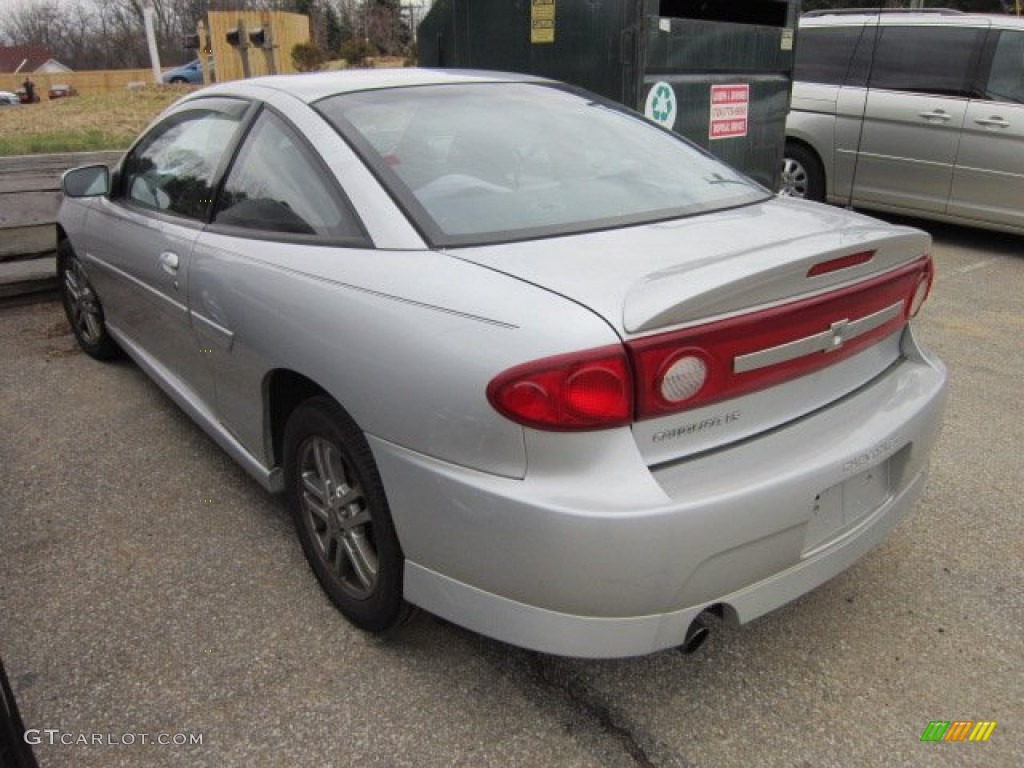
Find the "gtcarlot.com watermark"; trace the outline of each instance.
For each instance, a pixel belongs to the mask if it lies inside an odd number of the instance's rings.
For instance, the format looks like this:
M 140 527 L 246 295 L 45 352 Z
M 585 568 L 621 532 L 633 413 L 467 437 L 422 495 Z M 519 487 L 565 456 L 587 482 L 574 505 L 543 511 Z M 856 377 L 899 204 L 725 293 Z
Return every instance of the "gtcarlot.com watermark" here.
M 166 746 L 202 746 L 204 734 L 183 732 L 172 733 L 162 732 L 154 734 L 142 732 L 106 733 L 65 732 L 58 729 L 27 729 L 24 734 L 24 741 L 30 745 L 99 746 L 129 746 L 138 744 Z

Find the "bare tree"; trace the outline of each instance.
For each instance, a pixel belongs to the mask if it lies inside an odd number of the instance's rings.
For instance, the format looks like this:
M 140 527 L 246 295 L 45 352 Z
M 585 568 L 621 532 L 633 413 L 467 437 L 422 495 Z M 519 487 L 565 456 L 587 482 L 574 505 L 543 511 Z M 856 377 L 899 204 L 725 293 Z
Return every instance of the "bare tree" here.
M 25 0 L 0 18 L 0 40 L 11 45 L 43 45 L 55 58 L 73 69 L 111 69 L 146 67 L 149 61 L 143 26 L 144 0 Z M 184 35 L 195 31 L 196 23 L 210 10 L 279 10 L 305 13 L 310 16 L 314 43 L 333 54 L 344 44 L 355 38 L 377 53 L 394 56 L 406 53 L 411 39 L 411 27 L 403 15 L 401 0 L 152 0 L 159 53 L 165 63 L 179 63 L 196 54 L 183 48 Z
M 143 0 L 106 0 L 96 3 L 79 0 L 32 0 L 21 4 L 0 20 L 0 38 L 10 45 L 41 45 L 46 47 L 55 58 L 73 69 L 108 69 L 144 67 L 149 61 L 143 29 Z M 206 0 L 153 0 L 156 31 L 161 58 L 169 62 L 182 61 L 188 56 L 183 47 L 183 35 L 195 29 L 196 22 L 205 11 Z

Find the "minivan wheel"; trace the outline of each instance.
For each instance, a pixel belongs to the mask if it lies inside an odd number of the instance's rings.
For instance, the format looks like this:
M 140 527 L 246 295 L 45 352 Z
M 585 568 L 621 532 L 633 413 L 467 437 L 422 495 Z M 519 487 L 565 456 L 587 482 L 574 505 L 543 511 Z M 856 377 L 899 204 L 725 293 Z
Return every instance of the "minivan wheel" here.
M 69 240 L 65 239 L 59 243 L 57 250 L 57 267 L 63 305 L 71 328 L 81 349 L 94 358 L 100 360 L 109 360 L 120 356 L 121 351 L 106 329 L 103 310 L 99 300 L 87 277 L 86 273 Z
M 287 423 L 284 436 L 284 463 L 287 500 L 305 556 L 325 592 L 341 613 L 360 629 L 375 633 L 387 632 L 403 623 L 413 611 L 403 598 L 403 556 L 392 521 L 384 490 L 370 448 L 358 426 L 334 400 L 320 396 L 309 399 L 296 408 Z
M 815 154 L 803 145 L 788 142 L 785 147 L 779 195 L 824 202 L 825 198 L 825 179 L 821 163 Z

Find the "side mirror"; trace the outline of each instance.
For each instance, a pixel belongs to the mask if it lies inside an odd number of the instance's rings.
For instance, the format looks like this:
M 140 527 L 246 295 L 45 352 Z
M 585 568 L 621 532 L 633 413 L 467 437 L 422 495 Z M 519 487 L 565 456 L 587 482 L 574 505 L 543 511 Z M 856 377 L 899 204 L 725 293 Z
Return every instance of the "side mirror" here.
M 73 198 L 102 196 L 107 194 L 110 189 L 110 169 L 105 165 L 91 165 L 69 170 L 63 175 L 61 185 L 64 196 Z

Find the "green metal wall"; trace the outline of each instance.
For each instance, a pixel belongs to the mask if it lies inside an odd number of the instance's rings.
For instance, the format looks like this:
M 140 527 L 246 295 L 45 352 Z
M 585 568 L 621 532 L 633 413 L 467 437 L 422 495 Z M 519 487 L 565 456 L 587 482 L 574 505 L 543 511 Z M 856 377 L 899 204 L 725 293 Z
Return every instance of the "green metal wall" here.
M 437 0 L 418 28 L 418 62 L 421 66 L 488 69 L 533 74 L 569 82 L 618 101 L 623 101 L 623 63 L 620 46 L 623 29 L 635 22 L 640 2 L 617 0 L 555 0 L 556 26 L 554 44 L 531 44 L 531 0 Z

